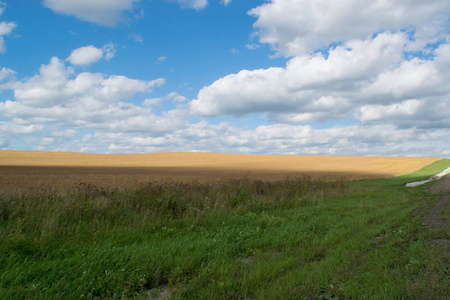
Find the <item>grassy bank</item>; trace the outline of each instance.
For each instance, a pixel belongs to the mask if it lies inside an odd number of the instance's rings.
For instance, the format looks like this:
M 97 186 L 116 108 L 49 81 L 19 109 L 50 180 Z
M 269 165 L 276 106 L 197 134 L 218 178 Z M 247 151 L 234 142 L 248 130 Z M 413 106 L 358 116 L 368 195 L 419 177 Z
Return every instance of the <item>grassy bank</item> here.
M 152 182 L 131 190 L 103 190 L 90 185 L 80 184 L 76 193 L 63 196 L 45 193 L 25 196 L 4 196 L 0 200 L 0 299 L 70 299 L 141 298 L 163 296 L 198 299 L 228 298 L 287 299 L 406 298 L 429 299 L 443 299 L 450 294 L 449 281 L 449 254 L 440 245 L 430 246 L 430 240 L 448 237 L 448 229 L 425 231 L 421 223 L 423 213 L 440 197 L 425 192 L 426 187 L 404 188 L 403 181 L 430 176 L 440 172 L 450 162 L 444 159 L 408 177 L 369 182 L 322 181 L 305 178 L 281 180 L 273 182 L 245 179 L 205 183 L 178 183 Z

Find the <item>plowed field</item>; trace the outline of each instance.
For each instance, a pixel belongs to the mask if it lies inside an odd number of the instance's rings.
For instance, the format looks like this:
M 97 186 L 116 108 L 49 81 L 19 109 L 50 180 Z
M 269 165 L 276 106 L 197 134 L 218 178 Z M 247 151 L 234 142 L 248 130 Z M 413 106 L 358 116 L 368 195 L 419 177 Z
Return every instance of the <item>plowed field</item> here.
M 144 154 L 94 154 L 43 152 L 11 151 L 0 151 L 0 191 L 4 193 L 43 190 L 65 191 L 74 189 L 81 183 L 107 188 L 129 188 L 149 181 L 162 180 L 185 181 L 200 180 L 218 180 L 224 178 L 246 177 L 267 180 L 283 179 L 290 177 L 306 176 L 328 178 L 363 179 L 371 179 L 389 177 L 409 173 L 440 159 L 434 158 L 338 156 L 264 155 L 201 153 L 166 153 Z

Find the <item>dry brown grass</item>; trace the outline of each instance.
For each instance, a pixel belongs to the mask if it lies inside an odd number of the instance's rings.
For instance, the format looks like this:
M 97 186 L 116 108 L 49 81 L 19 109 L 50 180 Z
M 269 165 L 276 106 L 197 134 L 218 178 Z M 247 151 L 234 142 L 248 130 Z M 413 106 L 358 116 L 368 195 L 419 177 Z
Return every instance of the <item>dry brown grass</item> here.
M 58 191 L 74 189 L 81 182 L 107 188 L 123 188 L 132 187 L 149 181 L 162 180 L 190 181 L 195 180 L 215 180 L 227 177 L 245 177 L 272 180 L 305 175 L 315 177 L 357 179 L 367 179 L 389 177 L 412 172 L 434 162 L 440 158 L 378 157 L 344 156 L 258 155 L 203 153 L 165 153 L 143 154 L 95 154 L 44 152 L 10 151 L 0 151 L 0 190 L 4 193 L 41 189 L 50 189 Z

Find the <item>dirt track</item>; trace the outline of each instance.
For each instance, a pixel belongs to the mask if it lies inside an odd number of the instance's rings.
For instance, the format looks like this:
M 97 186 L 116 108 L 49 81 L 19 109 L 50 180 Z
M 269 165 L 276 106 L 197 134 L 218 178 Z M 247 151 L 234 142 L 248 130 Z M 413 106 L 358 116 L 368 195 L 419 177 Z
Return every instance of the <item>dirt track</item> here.
M 440 228 L 444 228 L 450 225 L 450 220 L 444 218 L 443 212 L 450 203 L 450 176 L 447 176 L 436 182 L 429 190 L 434 194 L 439 193 L 443 193 L 442 198 L 437 202 L 435 206 L 428 210 L 423 220 L 423 225 L 428 229 Z M 444 239 L 434 240 L 430 242 L 430 245 L 439 245 L 450 246 L 450 239 Z
M 444 177 L 440 180 L 436 181 L 430 189 L 430 191 L 434 194 L 442 192 L 450 192 L 450 175 L 445 177 Z

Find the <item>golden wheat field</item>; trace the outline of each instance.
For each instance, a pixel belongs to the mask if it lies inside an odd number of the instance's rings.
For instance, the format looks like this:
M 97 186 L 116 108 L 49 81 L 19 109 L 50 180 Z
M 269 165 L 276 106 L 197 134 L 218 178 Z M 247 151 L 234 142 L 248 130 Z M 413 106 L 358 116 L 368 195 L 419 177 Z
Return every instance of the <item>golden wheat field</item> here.
M 212 180 L 217 180 L 230 177 L 235 178 L 244 177 L 267 180 L 283 179 L 290 177 L 306 176 L 328 178 L 363 179 L 390 177 L 415 171 L 439 159 L 430 157 L 413 158 L 409 157 L 373 157 L 351 156 L 316 156 L 294 155 L 260 155 L 205 153 L 164 153 L 142 154 L 91 154 L 75 153 L 20 151 L 0 151 L 0 191 L 4 193 L 43 190 L 66 191 L 74 189 L 80 184 L 90 184 L 105 188 L 130 188 L 150 181 L 169 180 L 173 181 Z

